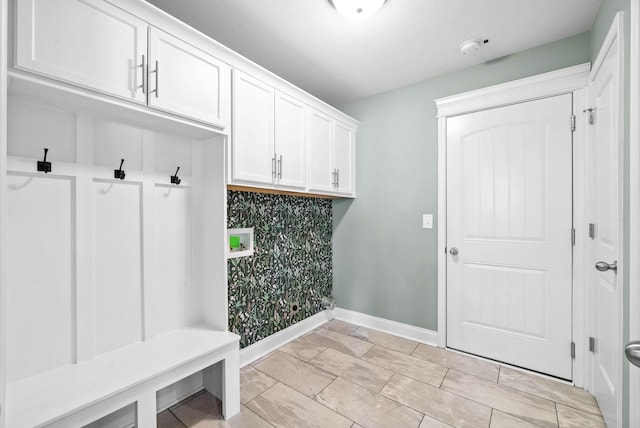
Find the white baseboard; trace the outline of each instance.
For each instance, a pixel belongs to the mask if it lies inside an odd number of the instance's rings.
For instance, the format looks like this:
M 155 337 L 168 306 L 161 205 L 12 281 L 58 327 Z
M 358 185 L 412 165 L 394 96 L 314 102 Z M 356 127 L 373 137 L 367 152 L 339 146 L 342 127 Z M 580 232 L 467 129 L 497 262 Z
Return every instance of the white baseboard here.
M 390 320 L 385 319 L 370 315 L 340 308 L 335 308 L 332 315 L 337 319 L 365 327 L 381 331 L 418 342 L 430 345 L 436 347 L 438 346 L 438 332 Z
M 271 352 L 291 341 L 318 327 L 324 323 L 334 318 L 333 314 L 331 310 L 325 310 L 284 329 L 245 348 L 240 350 L 240 367 L 243 367 L 261 358 Z

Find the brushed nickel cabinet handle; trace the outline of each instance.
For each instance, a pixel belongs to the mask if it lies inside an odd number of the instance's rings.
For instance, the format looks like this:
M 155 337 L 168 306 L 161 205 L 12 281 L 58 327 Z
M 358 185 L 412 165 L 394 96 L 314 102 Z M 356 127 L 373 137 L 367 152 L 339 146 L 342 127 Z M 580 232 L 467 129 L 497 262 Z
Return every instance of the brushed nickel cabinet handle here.
M 146 94 L 146 76 L 147 72 L 146 67 L 146 60 L 145 55 L 142 55 L 142 66 L 141 64 L 142 72 L 142 93 L 145 94 Z

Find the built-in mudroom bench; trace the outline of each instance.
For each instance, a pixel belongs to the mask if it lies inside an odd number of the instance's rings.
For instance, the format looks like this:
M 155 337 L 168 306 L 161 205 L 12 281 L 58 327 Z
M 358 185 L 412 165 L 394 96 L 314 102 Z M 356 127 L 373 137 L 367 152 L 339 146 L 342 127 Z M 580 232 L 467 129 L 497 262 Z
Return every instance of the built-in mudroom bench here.
M 9 76 L 7 171 L 7 326 L 5 427 L 83 426 L 134 403 L 135 412 L 131 414 L 137 427 L 155 427 L 156 411 L 204 387 L 222 399 L 225 417 L 239 411 L 239 337 L 227 331 L 225 154 L 226 136 L 205 126 L 179 119 L 129 108 L 121 103 L 18 73 Z

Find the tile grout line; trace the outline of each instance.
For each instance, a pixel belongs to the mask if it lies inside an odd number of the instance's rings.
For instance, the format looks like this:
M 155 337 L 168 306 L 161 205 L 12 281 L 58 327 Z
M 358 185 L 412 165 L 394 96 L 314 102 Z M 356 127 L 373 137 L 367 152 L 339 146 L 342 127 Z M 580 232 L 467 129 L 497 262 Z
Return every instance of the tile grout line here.
M 323 391 L 340 378 L 341 377 L 336 377 L 333 381 L 326 386 L 317 394 L 312 398 L 310 398 L 314 401 L 327 409 L 332 412 L 343 417 L 352 422 L 352 425 L 358 423 L 345 415 L 329 407 L 323 403 L 318 400 L 317 398 Z M 342 379 L 346 382 L 348 380 Z
M 442 386 L 448 374 L 451 369 L 447 367 L 444 375 L 437 388 L 442 390 L 444 391 L 446 390 L 442 389 Z

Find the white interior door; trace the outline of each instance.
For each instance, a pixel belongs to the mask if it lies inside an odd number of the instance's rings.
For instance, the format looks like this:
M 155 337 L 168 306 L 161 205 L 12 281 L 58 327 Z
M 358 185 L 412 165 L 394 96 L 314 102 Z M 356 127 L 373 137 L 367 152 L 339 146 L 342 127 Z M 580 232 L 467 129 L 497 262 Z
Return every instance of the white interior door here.
M 572 94 L 558 96 L 464 115 L 447 119 L 447 305 L 447 346 L 566 379 L 572 379 L 571 343 L 572 283 L 572 136 L 570 121 L 572 110 Z
M 593 110 L 590 129 L 590 138 L 592 146 L 592 181 L 593 220 L 595 231 L 592 266 L 597 262 L 603 262 L 602 269 L 617 262 L 618 272 L 611 269 L 603 271 L 591 270 L 591 300 L 592 328 L 590 336 L 595 337 L 595 345 L 592 370 L 593 376 L 592 391 L 598 402 L 608 426 L 618 427 L 621 395 L 622 341 L 621 320 L 621 279 L 621 233 L 622 221 L 621 198 L 622 168 L 620 150 L 621 145 L 620 106 L 620 47 L 616 40 L 619 35 L 610 32 L 590 76 L 589 89 L 590 106 Z

